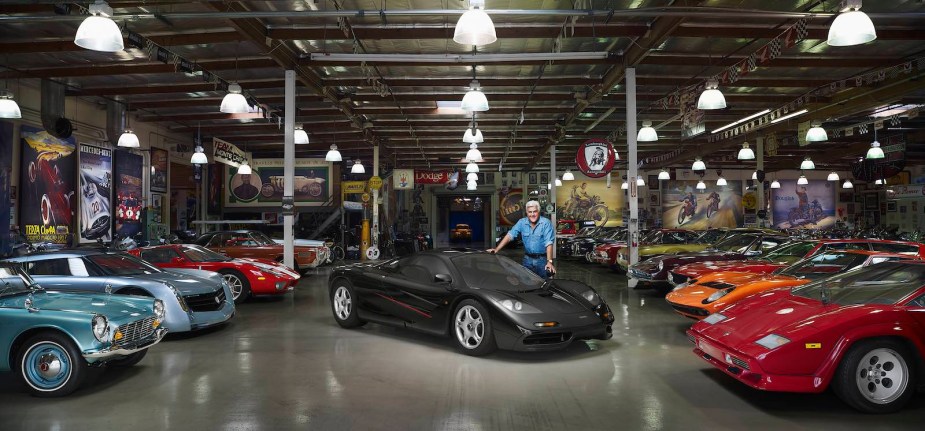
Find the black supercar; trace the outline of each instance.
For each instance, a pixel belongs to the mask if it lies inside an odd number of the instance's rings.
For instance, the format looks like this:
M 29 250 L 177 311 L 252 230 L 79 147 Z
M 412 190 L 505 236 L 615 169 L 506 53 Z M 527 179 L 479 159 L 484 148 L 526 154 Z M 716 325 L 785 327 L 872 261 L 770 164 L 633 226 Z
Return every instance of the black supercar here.
M 524 351 L 544 351 L 566 348 L 573 340 L 594 339 L 606 340 L 612 337 L 611 323 L 615 320 L 608 306 L 593 288 L 576 281 L 555 279 L 546 281 L 507 257 L 466 249 L 443 249 L 426 251 L 376 264 L 361 264 L 336 268 L 329 277 L 329 290 L 334 317 L 343 328 L 359 327 L 368 321 L 409 328 L 440 335 L 449 335 L 461 352 L 471 355 L 485 355 L 497 349 Z

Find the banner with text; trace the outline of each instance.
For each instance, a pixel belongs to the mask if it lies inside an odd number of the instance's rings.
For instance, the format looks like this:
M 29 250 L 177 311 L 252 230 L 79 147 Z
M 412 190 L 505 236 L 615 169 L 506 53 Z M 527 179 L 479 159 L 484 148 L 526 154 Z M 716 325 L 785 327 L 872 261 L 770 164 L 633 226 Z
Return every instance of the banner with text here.
M 72 225 L 75 199 L 71 199 L 75 195 L 76 141 L 73 137 L 63 140 L 55 137 L 43 130 L 23 125 L 21 129 L 21 153 L 20 186 L 21 190 L 20 221 L 26 239 L 31 242 L 50 242 L 58 244 L 66 244 Z
M 215 162 L 221 163 L 238 168 L 246 158 L 245 152 L 232 144 L 217 138 L 213 138 L 213 158 Z
M 80 243 L 90 243 L 100 239 L 107 242 L 111 240 L 112 211 L 110 202 L 112 186 L 112 149 L 80 144 L 80 202 Z

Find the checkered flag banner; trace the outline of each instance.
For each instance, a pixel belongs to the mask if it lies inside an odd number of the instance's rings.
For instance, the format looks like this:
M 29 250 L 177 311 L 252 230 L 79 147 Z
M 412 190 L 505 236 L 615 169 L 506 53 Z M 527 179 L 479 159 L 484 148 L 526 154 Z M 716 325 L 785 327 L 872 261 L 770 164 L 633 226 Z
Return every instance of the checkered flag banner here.
M 868 132 L 869 124 L 865 123 L 860 125 L 859 126 L 859 133 L 862 134 L 867 134 Z
M 797 42 L 802 42 L 807 37 L 808 33 L 807 20 L 805 19 L 801 19 L 795 24 L 796 38 Z
M 901 120 L 900 119 L 898 114 L 897 114 L 890 117 L 889 118 L 889 122 L 891 126 L 896 126 L 900 125 Z
M 782 41 L 778 38 L 775 39 L 768 43 L 769 51 L 769 59 L 774 59 L 780 56 L 782 47 Z

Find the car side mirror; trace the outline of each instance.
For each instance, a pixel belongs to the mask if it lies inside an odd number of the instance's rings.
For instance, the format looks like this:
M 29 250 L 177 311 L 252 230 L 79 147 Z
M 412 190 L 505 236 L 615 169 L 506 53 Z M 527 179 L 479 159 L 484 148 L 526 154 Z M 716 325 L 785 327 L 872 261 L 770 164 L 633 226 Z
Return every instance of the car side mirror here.
M 434 277 L 434 281 L 435 283 L 448 284 L 452 283 L 452 279 L 450 275 L 448 274 L 436 274 Z

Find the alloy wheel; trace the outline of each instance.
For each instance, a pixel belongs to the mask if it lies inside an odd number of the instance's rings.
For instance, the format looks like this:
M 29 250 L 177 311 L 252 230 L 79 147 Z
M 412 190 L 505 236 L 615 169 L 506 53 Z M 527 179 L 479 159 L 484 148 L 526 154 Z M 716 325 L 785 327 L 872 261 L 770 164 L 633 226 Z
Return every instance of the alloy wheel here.
M 878 348 L 872 350 L 863 356 L 857 367 L 855 375 L 855 380 L 859 391 L 870 401 L 877 404 L 888 404 L 894 401 L 903 394 L 909 382 L 909 368 L 902 356 L 892 349 L 884 348 Z
M 345 320 L 352 314 L 352 300 L 348 289 L 344 286 L 340 286 L 336 289 L 333 300 L 334 311 L 339 320 Z
M 456 336 L 461 345 L 468 349 L 475 349 L 480 345 L 484 336 L 484 324 L 482 316 L 476 308 L 470 305 L 467 305 L 459 309 L 455 318 Z

